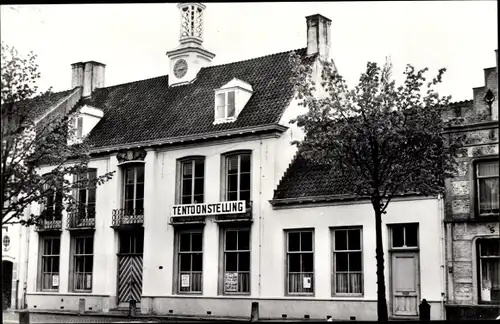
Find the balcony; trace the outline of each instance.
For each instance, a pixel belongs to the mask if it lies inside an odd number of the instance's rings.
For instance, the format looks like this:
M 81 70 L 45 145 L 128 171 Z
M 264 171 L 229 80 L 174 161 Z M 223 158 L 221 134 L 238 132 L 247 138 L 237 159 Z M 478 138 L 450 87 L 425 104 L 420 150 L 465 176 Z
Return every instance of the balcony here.
M 77 211 L 68 213 L 67 224 L 67 229 L 72 230 L 95 229 L 95 209 L 85 208 L 81 208 Z
M 40 218 L 38 222 L 35 227 L 35 230 L 40 232 L 47 231 L 61 231 L 62 229 L 62 222 L 61 215 L 57 216 L 52 214 L 52 212 L 45 210 L 44 210 L 40 216 Z
M 124 208 L 122 209 L 114 209 L 112 213 L 112 223 L 111 227 L 116 229 L 119 228 L 138 227 L 143 226 L 144 220 L 144 209 L 128 209 Z

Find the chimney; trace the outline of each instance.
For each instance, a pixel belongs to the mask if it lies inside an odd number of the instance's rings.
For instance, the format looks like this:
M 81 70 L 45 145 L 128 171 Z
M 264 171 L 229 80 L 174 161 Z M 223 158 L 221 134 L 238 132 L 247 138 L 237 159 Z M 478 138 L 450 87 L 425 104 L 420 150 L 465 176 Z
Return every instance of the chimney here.
M 72 64 L 72 88 L 79 87 L 83 87 L 82 96 L 85 97 L 90 96 L 95 89 L 98 88 L 104 87 L 105 83 L 105 64 L 100 63 L 95 61 L 89 61 L 84 63 L 80 62 Z
M 314 14 L 316 15 L 306 16 L 307 26 L 307 55 L 310 55 L 318 53 L 322 59 L 328 59 L 329 57 L 331 39 L 330 34 L 330 30 L 331 20 L 319 14 Z

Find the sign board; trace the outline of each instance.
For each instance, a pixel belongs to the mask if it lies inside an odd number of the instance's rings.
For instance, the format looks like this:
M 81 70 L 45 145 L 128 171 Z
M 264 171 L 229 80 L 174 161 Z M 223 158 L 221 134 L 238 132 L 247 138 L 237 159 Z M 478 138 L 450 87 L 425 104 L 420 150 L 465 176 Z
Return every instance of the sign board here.
M 182 274 L 181 277 L 181 287 L 190 287 L 190 275 L 188 274 Z
M 212 203 L 193 204 L 177 205 L 172 206 L 171 217 L 189 216 L 194 216 L 217 215 L 229 214 L 246 213 L 246 201 L 239 201 L 231 201 Z
M 311 278 L 309 277 L 304 277 L 303 280 L 303 288 L 308 289 L 312 288 L 311 287 Z
M 54 287 L 58 287 L 59 285 L 59 275 L 53 275 L 52 278 L 52 286 Z
M 227 292 L 237 292 L 238 290 L 238 275 L 237 273 L 227 272 L 225 274 L 224 287 L 224 291 Z

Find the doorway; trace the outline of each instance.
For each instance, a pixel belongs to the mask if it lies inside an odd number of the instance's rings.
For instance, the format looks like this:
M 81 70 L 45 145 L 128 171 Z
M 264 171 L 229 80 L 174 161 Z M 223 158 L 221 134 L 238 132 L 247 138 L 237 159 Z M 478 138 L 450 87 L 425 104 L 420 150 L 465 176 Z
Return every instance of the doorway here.
M 9 261 L 2 261 L 2 311 L 11 307 L 12 291 L 12 285 L 13 267 L 13 263 Z
M 118 273 L 118 286 L 117 297 L 118 307 L 128 307 L 130 300 L 135 300 L 137 304 L 140 304 L 142 293 L 143 265 L 143 254 L 144 232 L 142 228 L 141 229 L 130 231 L 123 231 L 119 233 Z

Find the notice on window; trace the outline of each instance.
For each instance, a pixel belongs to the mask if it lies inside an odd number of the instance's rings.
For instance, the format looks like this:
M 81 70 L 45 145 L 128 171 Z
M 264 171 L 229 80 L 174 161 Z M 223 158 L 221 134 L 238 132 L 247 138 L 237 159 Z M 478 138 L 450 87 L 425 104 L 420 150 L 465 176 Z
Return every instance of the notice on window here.
M 91 289 L 92 287 L 92 276 L 91 274 L 87 274 L 86 277 L 86 289 Z
M 182 274 L 181 277 L 181 287 L 190 287 L 190 275 L 188 274 Z
M 225 275 L 224 286 L 225 292 L 237 292 L 238 290 L 238 274 L 236 273 L 230 272 L 226 272 Z
M 303 280 L 303 288 L 308 289 L 312 288 L 311 287 L 311 278 L 309 277 L 304 277 Z
M 52 286 L 54 287 L 58 287 L 59 285 L 59 275 L 53 275 L 52 278 Z

